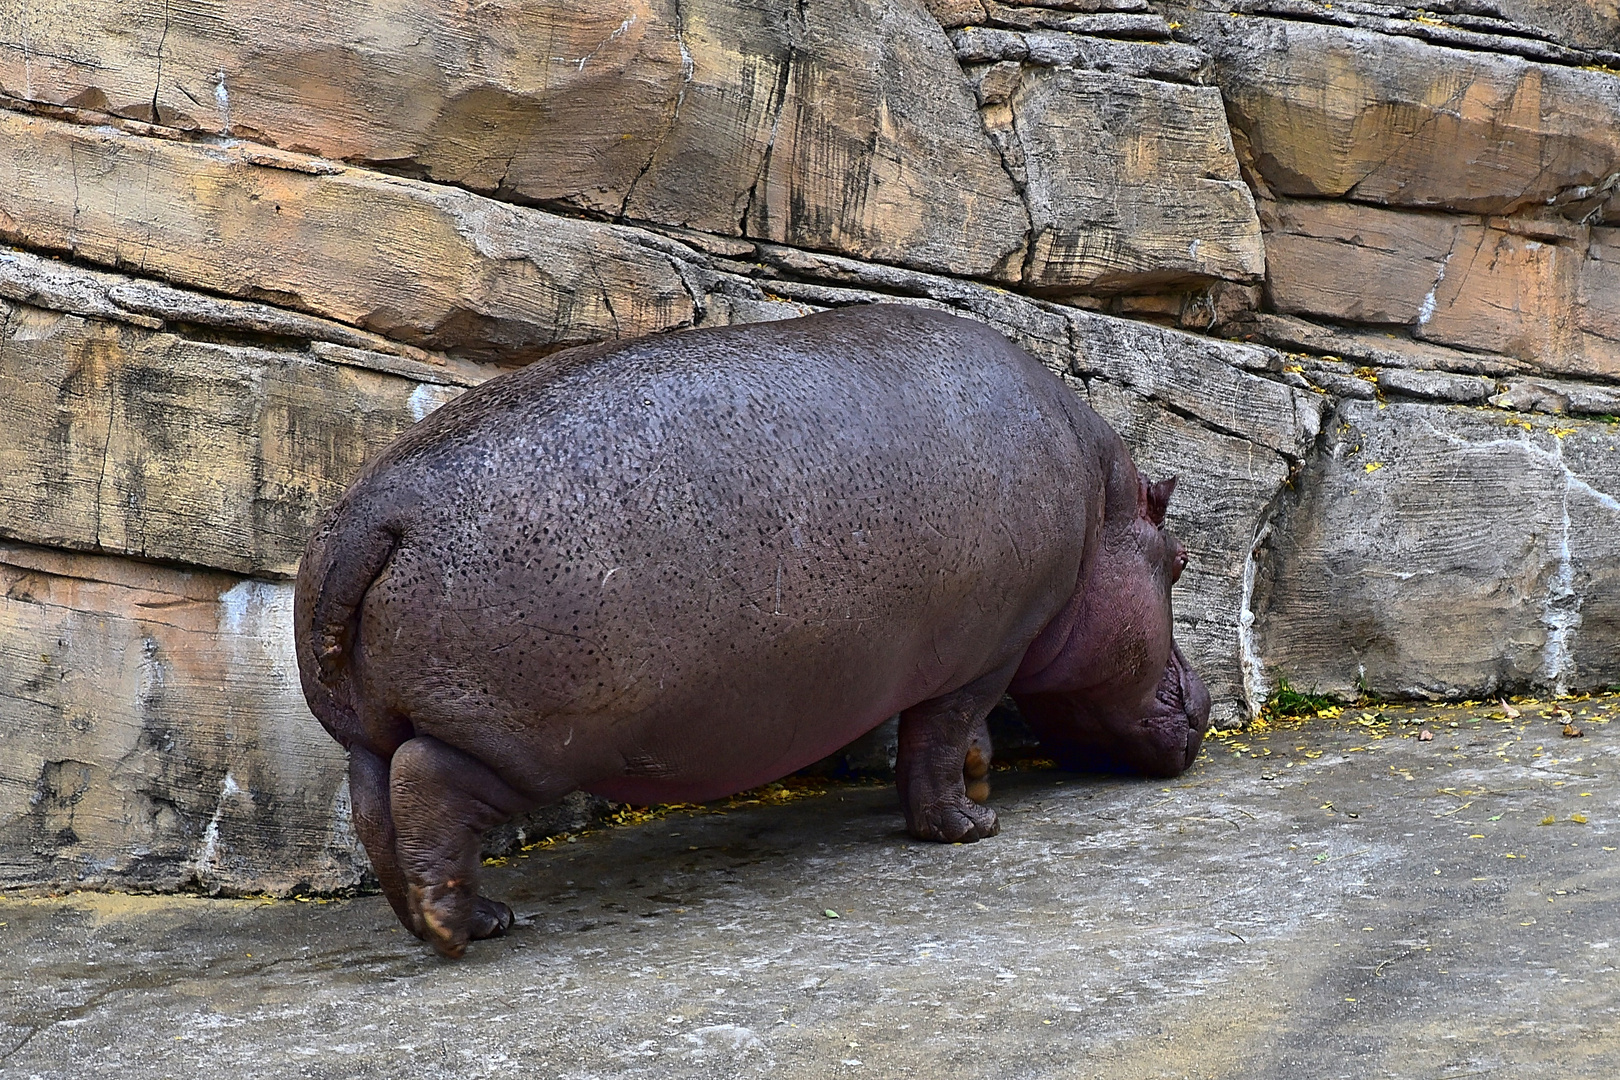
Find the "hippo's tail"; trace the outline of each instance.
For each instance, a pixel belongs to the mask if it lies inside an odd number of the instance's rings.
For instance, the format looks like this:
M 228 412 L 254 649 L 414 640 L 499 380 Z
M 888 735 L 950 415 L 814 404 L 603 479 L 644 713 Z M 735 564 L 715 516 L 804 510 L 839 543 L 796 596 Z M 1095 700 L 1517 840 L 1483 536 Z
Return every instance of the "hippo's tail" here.
M 371 505 L 361 492 L 351 491 L 326 517 L 309 542 L 299 566 L 294 598 L 294 637 L 302 687 L 311 711 L 334 738 L 345 746 L 365 741 L 351 681 L 353 656 L 359 629 L 360 606 L 369 588 L 386 567 L 399 544 L 405 528 L 404 516 Z

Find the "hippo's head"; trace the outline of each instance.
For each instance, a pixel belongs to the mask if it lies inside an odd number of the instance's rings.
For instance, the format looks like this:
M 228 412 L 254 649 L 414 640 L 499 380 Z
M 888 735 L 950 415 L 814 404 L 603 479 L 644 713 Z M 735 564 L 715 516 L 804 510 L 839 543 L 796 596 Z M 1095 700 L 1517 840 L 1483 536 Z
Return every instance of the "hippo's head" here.
M 1210 700 L 1207 688 L 1173 641 L 1170 590 L 1188 563 L 1186 548 L 1163 527 L 1167 505 L 1177 481 L 1174 477 L 1150 485 L 1125 457 L 1109 476 L 1103 516 L 1084 558 L 1077 593 L 1031 646 L 1009 690 L 1028 724 L 1064 767 L 1086 770 L 1131 771 L 1154 776 L 1176 776 L 1192 764 L 1207 728 Z

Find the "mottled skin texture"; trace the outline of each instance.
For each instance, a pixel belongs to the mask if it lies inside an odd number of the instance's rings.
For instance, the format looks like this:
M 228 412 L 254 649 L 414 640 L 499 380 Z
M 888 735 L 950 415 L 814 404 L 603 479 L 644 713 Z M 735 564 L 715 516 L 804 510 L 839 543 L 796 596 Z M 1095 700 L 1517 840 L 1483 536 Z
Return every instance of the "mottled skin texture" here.
M 487 827 L 579 788 L 634 804 L 710 799 L 767 782 L 813 762 L 899 712 L 898 784 L 909 831 L 927 840 L 976 840 L 998 830 L 988 796 L 986 714 L 1009 688 L 1061 752 L 1170 775 L 1190 764 L 1207 723 L 1208 693 L 1171 646 L 1169 593 L 1186 553 L 1160 526 L 1172 485 L 1141 481 L 1119 438 L 1056 377 L 987 327 L 911 307 L 867 307 L 770 324 L 679 333 L 570 351 L 476 388 L 420 422 L 369 466 L 312 537 L 299 571 L 295 616 L 299 664 L 311 710 L 348 750 L 355 822 L 387 896 L 404 924 L 448 956 L 511 925 L 509 908 L 477 894 L 478 840 Z

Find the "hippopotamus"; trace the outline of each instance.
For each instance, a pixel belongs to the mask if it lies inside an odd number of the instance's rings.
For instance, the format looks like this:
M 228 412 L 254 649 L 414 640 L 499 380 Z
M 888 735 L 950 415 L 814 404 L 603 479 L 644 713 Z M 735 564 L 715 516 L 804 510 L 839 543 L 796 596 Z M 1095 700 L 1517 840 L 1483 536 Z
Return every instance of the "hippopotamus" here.
M 1172 640 L 1170 592 L 1189 556 L 1163 524 L 1175 481 L 1141 478 L 1119 436 L 1057 376 L 986 325 L 932 310 L 876 304 L 769 323 L 683 331 L 569 349 L 483 383 L 418 422 L 366 466 L 307 542 L 294 593 L 297 660 L 310 710 L 348 753 L 353 820 L 387 898 L 404 926 L 450 957 L 512 925 L 510 908 L 478 893 L 480 836 L 493 825 L 579 789 L 633 805 L 709 800 L 764 784 L 813 763 L 898 713 L 897 783 L 908 831 L 928 841 L 973 841 L 997 833 L 997 814 L 983 802 L 990 754 L 984 718 L 1009 690 L 1039 734 L 1061 751 L 1156 775 L 1176 775 L 1193 761 L 1208 723 L 1209 694 Z

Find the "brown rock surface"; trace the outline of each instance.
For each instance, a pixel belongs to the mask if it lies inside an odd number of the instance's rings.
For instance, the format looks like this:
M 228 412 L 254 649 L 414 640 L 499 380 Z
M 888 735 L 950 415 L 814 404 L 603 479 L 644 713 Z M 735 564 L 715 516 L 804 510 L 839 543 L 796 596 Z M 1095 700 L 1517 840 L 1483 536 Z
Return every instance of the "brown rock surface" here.
M 1009 125 L 1027 178 L 1025 193 L 1034 230 L 1025 287 L 1051 292 L 1140 290 L 1174 284 L 1206 284 L 1212 280 L 1257 281 L 1264 273 L 1264 257 L 1252 197 L 1241 180 L 1217 89 L 1079 70 L 1037 67 L 1027 71 L 1005 106 L 987 108 L 987 123 Z
M 1252 197 L 1242 182 L 1218 91 L 1205 84 L 1209 61 L 1200 49 L 1168 41 L 1168 28 L 1156 14 L 1079 15 L 1045 7 L 993 5 L 989 25 L 952 30 L 952 40 L 978 95 L 986 130 L 1027 203 L 1032 236 L 1022 279 L 1026 287 L 1052 295 L 1151 291 L 1165 286 L 1258 281 L 1265 267 Z M 1142 41 L 1111 39 L 1095 20 L 1139 20 Z
M 205 147 L 0 111 L 0 240 L 238 297 L 273 302 L 419 345 L 511 360 L 617 333 L 638 333 L 692 323 L 695 303 L 682 277 L 683 246 L 638 231 L 600 226 L 481 198 L 469 193 L 245 145 Z
M 357 884 L 367 863 L 349 829 L 344 754 L 306 714 L 289 630 L 292 586 L 0 542 L 0 703 L 6 719 L 0 782 L 0 883 L 287 892 L 298 886 L 328 891 Z
M 16 97 L 110 111 L 179 128 L 252 139 L 314 155 L 378 166 L 478 191 L 664 224 L 730 232 L 977 277 L 1017 271 L 1027 228 L 1017 197 L 986 140 L 940 28 L 919 2 L 774 8 L 741 0 L 637 0 L 401 6 L 368 0 L 336 7 L 299 0 L 200 11 L 163 9 L 129 0 L 98 8 L 93 47 L 74 4 L 32 3 L 0 30 L 0 86 Z
M 10 94 L 42 102 L 79 105 L 189 130 L 242 137 L 339 160 L 388 163 L 478 190 L 512 189 L 537 199 L 564 200 L 584 210 L 617 210 L 668 122 L 684 78 L 674 3 L 664 0 L 625 0 L 617 5 L 565 0 L 538 5 L 501 0 L 476 6 L 358 2 L 335 5 L 301 0 L 175 8 L 132 0 L 98 3 L 91 35 L 79 6 L 47 0 L 22 5 L 0 25 L 0 85 Z
M 916 0 L 895 3 L 809 4 L 779 11 L 744 3 L 683 3 L 683 46 L 691 74 L 673 122 L 623 209 L 630 218 L 767 240 L 965 276 L 1019 280 L 1029 217 L 977 118 L 974 100 L 938 24 Z
M 1604 378 L 1620 378 L 1620 246 L 1615 239 L 1620 230 L 1588 227 L 1558 218 L 1545 220 L 1392 210 L 1350 202 L 1281 200 L 1263 204 L 1268 254 L 1268 298 L 1277 311 L 1354 323 L 1403 324 L 1419 339 L 1472 351 L 1502 354 L 1548 372 Z
M 1422 318 L 1426 301 L 1432 311 L 1434 290 L 1445 273 L 1456 244 L 1459 220 L 1454 214 L 1401 212 L 1341 201 L 1281 200 L 1262 204 L 1262 224 L 1266 232 L 1268 298 L 1276 311 L 1364 323 L 1415 324 Z
M 1565 370 L 1581 350 L 1574 337 L 1573 312 L 1580 256 L 1573 247 L 1486 226 L 1462 226 L 1443 281 L 1438 281 L 1419 317 L 1415 337 L 1511 355 L 1551 370 Z M 1601 353 L 1591 358 L 1593 375 L 1608 367 L 1620 373 L 1620 364 L 1605 364 Z
M 366 457 L 460 389 L 320 360 L 306 353 L 207 343 L 115 323 L 0 302 L 0 447 L 0 534 L 73 549 L 115 552 L 256 574 L 292 575 L 314 519 L 339 496 Z
M 1129 9 L 1096 12 L 996 5 L 997 24 L 1030 29 L 1074 63 L 1120 75 L 1032 79 L 1027 153 L 1051 156 L 1027 208 L 987 136 L 938 24 L 919 4 L 815 5 L 788 14 L 735 0 L 690 3 L 495 5 L 477 13 L 425 7 L 406 20 L 370 1 L 336 11 L 291 1 L 201 19 L 182 9 L 157 20 L 138 3 L 110 5 L 93 65 L 67 8 L 36 4 L 0 32 L 0 87 L 29 100 L 109 111 L 186 130 L 236 136 L 559 208 L 762 239 L 949 273 L 1079 289 L 1192 278 L 1256 279 L 1264 261 L 1216 93 L 1134 82 L 1131 68 L 1185 73 L 1202 65 L 1198 51 L 1164 41 L 1168 25 L 1140 4 L 1080 5 Z M 525 49 L 529 41 L 547 42 L 544 59 Z
M 1609 72 L 1531 62 L 1516 56 L 1443 48 L 1410 38 L 1311 22 L 1242 16 L 1190 9 L 1181 17 L 1213 57 L 1230 116 L 1251 145 L 1260 175 L 1277 194 L 1301 197 L 1351 197 L 1364 202 L 1498 214 L 1552 201 L 1604 182 L 1620 163 L 1620 78 Z

